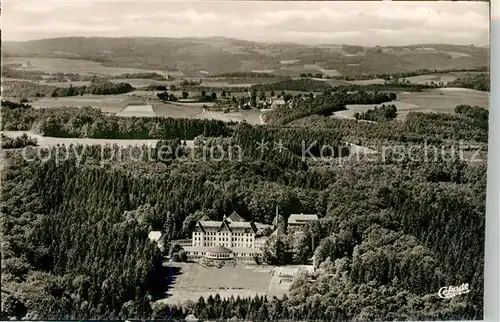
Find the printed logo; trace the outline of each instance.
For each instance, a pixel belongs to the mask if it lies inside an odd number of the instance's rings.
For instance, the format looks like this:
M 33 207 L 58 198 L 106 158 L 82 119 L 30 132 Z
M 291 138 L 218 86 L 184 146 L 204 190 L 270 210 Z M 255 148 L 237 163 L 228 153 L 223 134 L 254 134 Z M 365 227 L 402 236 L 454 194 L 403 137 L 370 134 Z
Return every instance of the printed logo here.
M 441 287 L 438 292 L 438 296 L 441 298 L 446 299 L 452 298 L 459 295 L 465 294 L 470 292 L 469 285 L 468 283 L 465 283 L 459 286 L 455 286 Z

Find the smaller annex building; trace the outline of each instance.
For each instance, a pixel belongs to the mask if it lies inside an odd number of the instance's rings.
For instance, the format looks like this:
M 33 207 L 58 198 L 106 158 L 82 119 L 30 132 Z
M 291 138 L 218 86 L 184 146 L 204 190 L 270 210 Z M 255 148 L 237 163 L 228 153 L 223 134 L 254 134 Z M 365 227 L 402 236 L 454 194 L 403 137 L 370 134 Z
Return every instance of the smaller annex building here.
M 227 260 L 234 259 L 234 255 L 233 251 L 225 247 L 219 245 L 208 249 L 205 253 L 204 257 L 205 259 L 220 260 Z
M 235 259 L 235 255 L 233 251 L 223 246 L 218 245 L 207 249 L 203 256 L 200 260 L 200 263 L 210 267 L 215 266 L 215 267 L 230 266 L 234 266 L 236 263 Z

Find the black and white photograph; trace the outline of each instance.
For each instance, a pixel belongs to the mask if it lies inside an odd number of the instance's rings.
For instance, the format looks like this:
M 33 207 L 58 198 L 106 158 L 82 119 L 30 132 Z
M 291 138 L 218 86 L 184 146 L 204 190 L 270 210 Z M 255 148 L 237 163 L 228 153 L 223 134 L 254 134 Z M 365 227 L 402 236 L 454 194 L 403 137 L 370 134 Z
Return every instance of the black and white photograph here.
M 1 4 L 1 204 L 1 320 L 326 321 L 387 321 L 478 320 L 484 319 L 486 202 L 490 91 L 490 3 L 469 1 L 164 1 L 8 1 Z

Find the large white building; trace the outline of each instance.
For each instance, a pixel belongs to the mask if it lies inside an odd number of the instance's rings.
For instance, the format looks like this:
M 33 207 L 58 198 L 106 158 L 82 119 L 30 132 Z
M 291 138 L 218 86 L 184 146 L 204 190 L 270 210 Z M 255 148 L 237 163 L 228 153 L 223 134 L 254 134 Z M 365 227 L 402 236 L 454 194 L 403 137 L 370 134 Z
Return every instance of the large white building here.
M 197 223 L 192 235 L 192 245 L 183 247 L 189 259 L 194 260 L 211 258 L 216 257 L 219 252 L 222 258 L 245 262 L 254 262 L 256 257 L 262 257 L 262 252 L 260 248 L 262 244 L 259 239 L 256 240 L 257 227 L 254 222 L 246 222 L 238 214 L 234 213 L 220 221 L 201 220 Z

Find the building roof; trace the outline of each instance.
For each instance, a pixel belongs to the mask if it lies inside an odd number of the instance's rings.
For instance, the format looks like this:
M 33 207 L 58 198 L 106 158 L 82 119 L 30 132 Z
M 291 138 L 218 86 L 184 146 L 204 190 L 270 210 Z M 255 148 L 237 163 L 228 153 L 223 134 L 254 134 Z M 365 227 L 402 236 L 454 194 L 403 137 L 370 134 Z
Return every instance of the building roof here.
M 206 228 L 217 228 L 218 232 L 225 228 L 232 232 L 232 229 L 247 229 L 253 231 L 254 233 L 258 230 L 256 226 L 253 222 L 237 221 L 233 221 L 226 220 L 222 221 L 200 221 L 197 223 L 197 227 L 199 227 L 204 233 Z
M 148 235 L 148 237 L 150 240 L 158 242 L 160 239 L 162 235 L 161 231 L 151 231 Z
M 217 245 L 217 246 L 209 248 L 207 251 L 207 252 L 214 253 L 230 253 L 234 252 L 232 250 L 227 248 L 220 245 Z
M 185 320 L 188 321 L 198 321 L 200 320 L 196 318 L 193 314 L 188 314 L 190 315 L 186 316 Z
M 215 221 L 207 220 L 203 220 L 198 222 L 205 227 L 209 228 L 210 227 L 217 227 L 217 228 L 221 226 L 222 225 L 222 221 Z
M 291 214 L 288 219 L 288 224 L 299 224 L 311 221 L 316 221 L 318 220 L 318 216 L 315 214 Z
M 226 219 L 230 222 L 244 222 L 244 219 L 235 212 L 234 212 Z
M 251 222 L 232 222 L 228 224 L 231 226 L 229 227 L 236 228 L 248 228 L 253 229 L 252 226 L 253 226 Z

